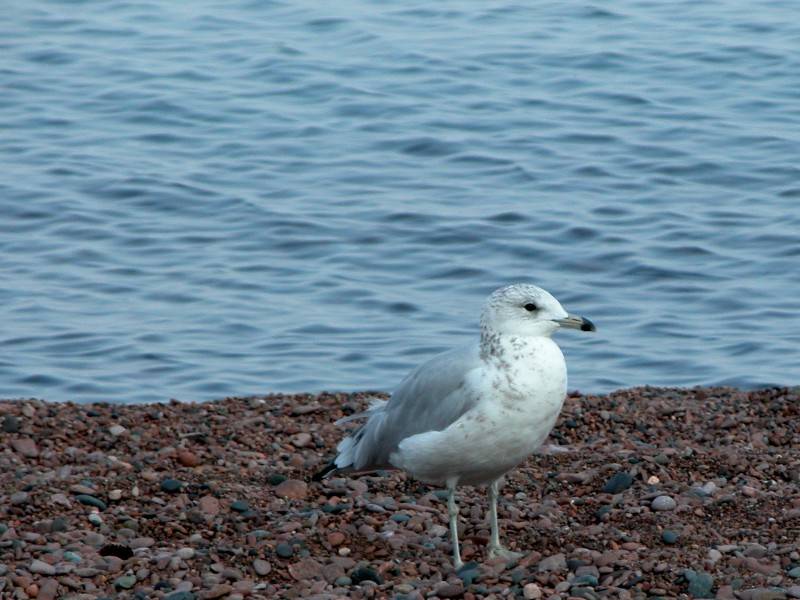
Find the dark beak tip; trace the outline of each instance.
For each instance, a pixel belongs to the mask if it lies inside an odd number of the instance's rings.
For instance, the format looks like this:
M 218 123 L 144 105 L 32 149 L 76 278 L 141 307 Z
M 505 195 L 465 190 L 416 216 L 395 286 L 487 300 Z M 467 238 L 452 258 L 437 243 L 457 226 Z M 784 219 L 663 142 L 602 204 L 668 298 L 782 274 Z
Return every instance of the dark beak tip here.
M 595 332 L 596 330 L 595 324 L 588 319 L 584 318 L 583 319 L 580 329 L 582 331 L 591 332 Z

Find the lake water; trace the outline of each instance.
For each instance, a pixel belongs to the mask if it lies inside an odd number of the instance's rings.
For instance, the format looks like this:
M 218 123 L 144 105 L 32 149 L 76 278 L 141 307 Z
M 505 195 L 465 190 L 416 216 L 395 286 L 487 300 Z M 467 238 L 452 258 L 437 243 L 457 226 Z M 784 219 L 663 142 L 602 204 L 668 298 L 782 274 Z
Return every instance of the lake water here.
M 227 395 L 289 391 L 392 389 L 408 369 L 436 352 L 474 337 L 481 302 L 496 286 L 528 280 L 551 290 L 569 310 L 595 320 L 597 334 L 559 333 L 570 368 L 570 388 L 596 393 L 630 385 L 797 384 L 800 379 L 800 9 L 796 1 L 619 2 L 445 2 L 155 1 L 65 2 L 6 2 L 0 34 L 0 397 L 34 396 L 52 400 L 127 402 L 212 399 Z

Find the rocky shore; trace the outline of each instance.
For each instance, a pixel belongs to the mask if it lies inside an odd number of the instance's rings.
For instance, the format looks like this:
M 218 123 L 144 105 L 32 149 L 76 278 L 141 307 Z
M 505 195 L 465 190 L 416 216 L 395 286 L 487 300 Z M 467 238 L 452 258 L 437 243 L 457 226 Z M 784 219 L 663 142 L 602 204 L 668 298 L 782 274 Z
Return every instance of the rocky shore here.
M 367 405 L 368 393 L 229 398 L 218 402 L 139 405 L 49 403 L 36 400 L 0 400 L 0 598 L 95 599 L 447 598 L 630 598 L 685 597 L 766 600 L 800 596 L 800 388 L 747 391 L 725 388 L 668 389 L 636 388 L 602 396 L 570 395 L 548 448 L 509 475 L 499 507 L 505 544 L 527 555 L 515 563 L 484 561 L 488 530 L 485 491 L 463 488 L 459 496 L 465 569 L 452 571 L 444 493 L 395 473 L 311 482 L 311 475 L 326 462 L 342 432 L 332 422 Z

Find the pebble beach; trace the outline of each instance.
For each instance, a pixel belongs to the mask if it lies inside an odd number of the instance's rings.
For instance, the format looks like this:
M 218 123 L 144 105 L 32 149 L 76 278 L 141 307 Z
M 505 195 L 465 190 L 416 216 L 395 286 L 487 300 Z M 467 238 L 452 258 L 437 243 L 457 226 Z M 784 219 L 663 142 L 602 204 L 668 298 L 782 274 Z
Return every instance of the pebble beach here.
M 458 495 L 464 569 L 452 569 L 445 493 L 395 472 L 313 482 L 310 477 L 327 462 L 343 432 L 333 421 L 366 407 L 372 394 L 271 395 L 206 402 L 125 405 L 56 403 L 25 399 L 0 401 L 0 599 L 93 600 L 104 598 L 175 600 L 302 598 L 468 598 L 710 598 L 756 600 L 800 598 L 800 388 L 774 388 L 750 391 L 727 388 L 666 389 L 644 387 L 598 396 L 571 393 L 546 447 L 507 476 L 499 506 L 503 541 L 524 558 L 511 562 L 485 560 L 489 531 L 484 490 L 463 487 Z

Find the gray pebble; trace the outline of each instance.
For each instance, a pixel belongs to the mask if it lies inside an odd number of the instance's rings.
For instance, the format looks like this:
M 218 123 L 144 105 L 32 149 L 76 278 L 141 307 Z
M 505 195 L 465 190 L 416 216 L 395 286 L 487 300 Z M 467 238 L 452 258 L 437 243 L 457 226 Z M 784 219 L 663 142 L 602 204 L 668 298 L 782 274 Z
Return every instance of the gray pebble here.
M 292 546 L 284 542 L 285 543 L 280 543 L 276 546 L 275 551 L 278 556 L 282 558 L 289 558 L 293 556 L 294 552 Z
M 29 494 L 23 491 L 19 491 L 14 493 L 10 497 L 10 501 L 12 505 L 19 505 L 27 503 L 29 499 Z
M 652 502 L 651 505 L 652 510 L 659 511 L 670 511 L 675 509 L 677 505 L 676 501 L 672 497 L 665 495 L 656 497 Z
M 633 482 L 633 477 L 627 472 L 622 471 L 616 473 L 606 482 L 601 491 L 605 493 L 617 494 L 629 488 Z
M 2 428 L 3 432 L 8 433 L 18 433 L 20 429 L 20 423 L 19 418 L 13 415 L 6 415 L 3 421 Z
M 43 561 L 34 558 L 29 566 L 29 569 L 32 573 L 44 575 L 54 575 L 56 571 L 55 567 L 52 565 Z

